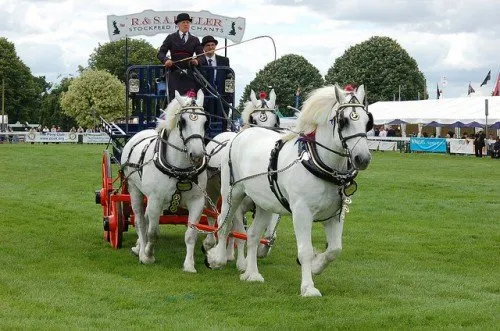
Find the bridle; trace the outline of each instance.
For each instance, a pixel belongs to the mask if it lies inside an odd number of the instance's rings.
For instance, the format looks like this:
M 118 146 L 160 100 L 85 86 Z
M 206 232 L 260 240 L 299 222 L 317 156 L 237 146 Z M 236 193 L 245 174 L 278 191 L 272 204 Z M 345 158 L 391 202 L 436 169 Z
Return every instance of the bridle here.
M 195 100 L 193 100 L 191 105 L 182 107 L 176 115 L 180 117 L 177 122 L 177 126 L 179 130 L 179 134 L 184 146 L 183 148 L 177 146 L 169 142 L 164 138 L 160 134 L 159 138 L 162 142 L 172 147 L 177 150 L 182 152 L 187 153 L 187 144 L 190 140 L 195 139 L 201 139 L 204 147 L 204 136 L 197 134 L 192 134 L 187 137 L 184 137 L 183 130 L 186 126 L 185 120 L 181 115 L 188 113 L 190 118 L 195 122 L 200 114 L 204 116 L 208 119 L 205 124 L 205 129 L 208 125 L 209 121 L 208 122 L 209 117 L 206 111 L 205 112 L 203 107 L 196 105 Z
M 359 101 L 356 96 L 352 96 L 351 100 L 347 103 L 339 105 L 338 109 L 335 116 L 331 120 L 333 124 L 333 135 L 335 135 L 335 129 L 337 126 L 338 135 L 341 142 L 343 148 L 347 151 L 348 155 L 344 155 L 346 156 L 350 155 L 350 153 L 347 145 L 347 141 L 351 139 L 359 137 L 362 138 L 366 138 L 367 136 L 366 132 L 362 132 L 347 136 L 343 136 L 342 132 L 344 128 L 348 123 L 344 115 L 344 110 L 347 108 L 352 108 L 351 112 L 349 116 L 351 120 L 356 121 L 359 119 L 359 115 L 356 110 L 356 108 L 361 108 L 371 119 L 371 114 L 365 109 L 365 105 L 360 102 Z
M 268 112 L 272 113 L 275 117 L 276 119 L 276 123 L 274 127 L 279 127 L 279 117 L 275 110 L 269 107 L 266 102 L 265 100 L 261 100 L 261 107 L 259 108 L 254 108 L 249 115 L 249 125 L 254 126 L 260 126 L 257 122 L 253 117 L 252 115 L 256 113 L 260 113 L 259 115 L 259 119 L 262 123 L 263 122 L 267 121 L 268 117 L 267 112 Z

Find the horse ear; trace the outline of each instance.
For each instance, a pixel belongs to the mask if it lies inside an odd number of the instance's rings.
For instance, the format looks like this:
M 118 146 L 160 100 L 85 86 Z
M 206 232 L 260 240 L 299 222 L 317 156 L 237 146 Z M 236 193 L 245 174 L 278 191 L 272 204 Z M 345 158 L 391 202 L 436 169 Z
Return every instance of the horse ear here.
M 183 99 L 177 90 L 175 90 L 175 99 L 177 100 L 181 107 L 184 107 L 184 101 Z
M 336 98 L 339 103 L 344 103 L 345 98 L 345 94 L 342 88 L 340 88 L 338 84 L 335 84 L 334 88 L 335 90 L 335 94 Z
M 360 85 L 357 89 L 356 94 L 357 99 L 362 103 L 364 99 L 365 95 L 365 92 L 364 85 Z
M 203 107 L 204 101 L 204 94 L 202 90 L 203 89 L 199 89 L 197 93 L 197 98 L 196 102 L 197 106 L 202 107 Z
M 274 90 L 273 88 L 270 92 L 270 97 L 269 102 L 270 100 L 270 107 L 268 108 L 273 108 L 275 107 L 276 95 Z
M 250 99 L 253 105 L 256 106 L 258 105 L 258 100 L 257 100 L 255 92 L 252 90 L 251 89 L 250 98 Z

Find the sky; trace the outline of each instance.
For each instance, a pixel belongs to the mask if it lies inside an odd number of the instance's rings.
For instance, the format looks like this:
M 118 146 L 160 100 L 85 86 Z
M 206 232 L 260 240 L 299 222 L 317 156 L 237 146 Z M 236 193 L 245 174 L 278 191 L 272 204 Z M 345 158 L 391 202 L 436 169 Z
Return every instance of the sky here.
M 494 0 L 363 0 L 289 0 L 222 0 L 200 1 L 183 4 L 165 1 L 107 0 L 84 1 L 76 0 L 0 0 L 0 36 L 6 38 L 15 45 L 18 56 L 31 70 L 33 75 L 46 77 L 47 81 L 56 83 L 63 77 L 77 74 L 78 65 L 87 67 L 89 57 L 96 47 L 109 41 L 106 19 L 108 15 L 127 15 L 150 9 L 157 11 L 197 11 L 206 10 L 214 14 L 232 17 L 244 17 L 246 21 L 244 40 L 268 34 L 274 40 L 278 58 L 287 54 L 301 55 L 317 68 L 323 76 L 339 57 L 350 47 L 365 41 L 374 36 L 387 36 L 399 43 L 417 63 L 426 80 L 430 98 L 436 98 L 436 86 L 443 90 L 443 98 L 467 97 L 469 82 L 476 92 L 475 96 L 490 95 L 500 69 L 500 0 Z M 274 48 L 270 39 L 262 38 L 228 48 L 227 53 L 236 75 L 236 101 L 240 99 L 244 88 L 266 64 L 274 60 Z M 166 35 L 160 34 L 155 36 L 140 36 L 158 48 Z M 478 87 L 491 69 L 491 79 L 486 86 Z

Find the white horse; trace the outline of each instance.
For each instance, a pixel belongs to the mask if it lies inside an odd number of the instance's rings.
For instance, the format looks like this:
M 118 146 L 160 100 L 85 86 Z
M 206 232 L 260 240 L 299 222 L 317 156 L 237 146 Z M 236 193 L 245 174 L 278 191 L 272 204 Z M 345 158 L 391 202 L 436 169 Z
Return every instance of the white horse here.
M 265 99 L 265 95 L 260 95 L 258 100 L 253 89 L 250 94 L 250 100 L 246 102 L 242 114 L 243 128 L 250 126 L 255 126 L 271 128 L 279 128 L 279 118 L 275 110 L 276 95 L 273 88 L 269 95 L 269 99 Z M 210 199 L 214 202 L 219 198 L 220 192 L 220 178 L 221 156 L 225 147 L 237 134 L 233 132 L 223 132 L 213 138 L 213 141 L 209 142 L 206 147 L 207 153 L 212 156 L 208 163 L 210 169 L 212 169 L 213 175 L 208 177 L 207 190 Z M 250 211 L 254 209 L 254 205 L 250 198 L 246 198 L 242 203 L 238 211 L 235 215 L 233 226 L 233 231 L 244 233 L 246 232 L 244 218 L 245 212 Z M 236 245 L 238 249 L 236 265 L 238 269 L 243 271 L 246 267 L 246 262 L 244 252 L 245 242 L 240 239 L 236 239 Z M 234 261 L 234 238 L 231 237 L 228 241 L 227 257 L 229 261 Z M 215 245 L 215 237 L 210 234 L 204 242 L 204 248 L 207 250 Z M 270 226 L 269 235 L 266 231 L 267 238 L 275 240 L 275 226 Z M 262 244 L 262 248 L 259 249 L 260 255 L 265 256 L 269 251 L 270 247 Z M 212 225 L 216 220 L 208 220 Z M 277 223 L 278 215 L 276 216 L 274 225 Z
M 211 268 L 222 268 L 226 263 L 226 235 L 234 214 L 244 197 L 249 196 L 256 204 L 255 219 L 248 231 L 246 271 L 239 278 L 245 281 L 265 281 L 257 267 L 257 246 L 263 230 L 268 226 L 273 213 L 292 216 L 298 252 L 298 258 L 302 271 L 301 296 L 321 296 L 320 291 L 315 288 L 312 275 L 321 273 L 339 254 L 342 248 L 341 241 L 344 217 L 350 200 L 348 196 L 356 184 L 354 179 L 359 171 L 367 168 L 372 158 L 367 143 L 366 133 L 373 125 L 373 118 L 364 108 L 364 87 L 360 86 L 357 92 L 346 94 L 338 85 L 321 88 L 313 91 L 304 104 L 295 129 L 302 134 L 283 135 L 259 128 L 252 128 L 243 131 L 233 139 L 222 157 L 221 179 L 222 209 L 218 219 L 219 229 L 218 245 L 207 252 L 207 262 Z M 317 254 L 313 251 L 311 234 L 313 220 L 322 220 L 326 231 L 327 247 L 325 252 Z
M 189 96 L 181 97 L 176 90 L 175 97 L 164 112 L 165 116 L 164 120 L 159 119 L 156 130 L 145 130 L 138 133 L 131 138 L 124 147 L 121 158 L 121 162 L 128 185 L 132 208 L 136 217 L 135 224 L 138 235 L 137 245 L 132 250 L 134 254 L 138 255 L 140 262 L 146 264 L 155 263 L 154 247 L 159 231 L 159 217 L 166 208 L 174 214 L 178 206 L 184 206 L 189 210 L 188 225 L 198 224 L 206 200 L 203 191 L 207 181 L 204 139 L 205 129 L 208 123 L 206 114 L 203 110 L 204 93 L 199 89 L 196 99 Z M 189 225 L 185 233 L 186 255 L 182 270 L 189 272 L 196 272 L 194 261 L 194 248 L 198 232 Z M 144 209 L 144 196 L 147 196 L 147 205 Z

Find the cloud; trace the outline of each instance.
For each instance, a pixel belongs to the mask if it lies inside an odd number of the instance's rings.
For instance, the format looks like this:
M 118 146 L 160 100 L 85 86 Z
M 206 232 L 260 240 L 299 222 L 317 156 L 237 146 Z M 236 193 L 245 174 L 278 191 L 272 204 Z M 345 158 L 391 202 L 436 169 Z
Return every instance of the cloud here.
M 278 58 L 291 53 L 303 56 L 325 75 L 336 59 L 350 47 L 367 40 L 373 36 L 387 36 L 397 41 L 416 61 L 426 78 L 431 98 L 442 75 L 450 78 L 444 96 L 459 96 L 467 92 L 468 83 L 482 80 L 489 68 L 496 77 L 500 48 L 500 24 L 496 17 L 500 11 L 500 2 L 487 0 L 437 0 L 429 1 L 393 0 L 364 1 L 358 0 L 258 0 L 254 1 L 232 0 L 213 0 L 208 3 L 187 3 L 176 9 L 191 11 L 207 10 L 213 13 L 231 17 L 241 16 L 247 20 L 244 40 L 263 35 L 269 35 L 274 39 Z M 75 74 L 79 65 L 86 66 L 89 56 L 98 45 L 109 41 L 106 24 L 106 15 L 123 15 L 140 12 L 147 9 L 165 10 L 163 2 L 149 0 L 139 1 L 123 0 L 119 2 L 99 0 L 90 2 L 61 0 L 41 1 L 31 0 L 0 0 L 0 34 L 15 44 L 19 57 L 37 74 L 47 76 L 48 80 L 56 79 L 58 75 Z M 228 48 L 228 55 L 236 74 L 237 102 L 245 87 L 265 65 L 274 59 L 274 50 L 272 42 L 266 38 Z M 156 47 L 160 46 L 166 35 L 158 35 L 153 37 L 142 37 Z

